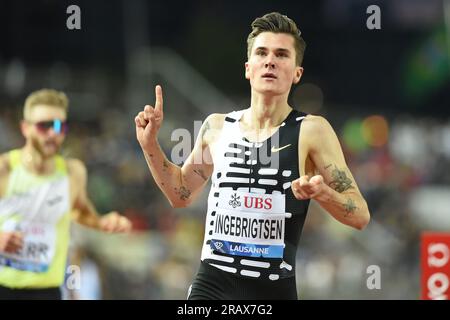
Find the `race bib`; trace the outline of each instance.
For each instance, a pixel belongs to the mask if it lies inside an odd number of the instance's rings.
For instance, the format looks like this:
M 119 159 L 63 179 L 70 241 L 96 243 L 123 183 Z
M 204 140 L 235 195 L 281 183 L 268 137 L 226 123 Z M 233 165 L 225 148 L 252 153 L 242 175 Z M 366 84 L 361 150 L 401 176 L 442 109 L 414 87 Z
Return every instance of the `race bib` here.
M 56 248 L 56 226 L 60 218 L 69 210 L 68 183 L 67 177 L 63 179 L 52 181 L 41 186 L 24 193 L 14 195 L 0 200 L 0 230 L 9 232 L 16 231 L 21 231 L 24 235 L 24 247 L 18 252 L 13 254 L 3 253 L 0 256 L 0 265 L 2 265 L 21 270 L 36 272 L 46 272 L 48 269 L 54 257 Z
M 17 227 L 16 230 L 23 232 L 25 236 L 24 239 L 24 246 L 20 251 L 14 254 L 5 254 L 0 255 L 0 265 L 4 265 L 15 269 L 36 272 L 46 272 L 48 269 L 54 255 L 56 238 L 55 226 L 37 223 L 24 228 Z
M 285 220 L 286 216 L 285 209 L 285 195 L 281 194 L 261 194 L 230 191 L 221 191 L 218 205 L 215 211 L 213 229 L 210 245 L 211 249 L 217 252 L 240 256 L 274 258 L 282 258 L 284 250 Z

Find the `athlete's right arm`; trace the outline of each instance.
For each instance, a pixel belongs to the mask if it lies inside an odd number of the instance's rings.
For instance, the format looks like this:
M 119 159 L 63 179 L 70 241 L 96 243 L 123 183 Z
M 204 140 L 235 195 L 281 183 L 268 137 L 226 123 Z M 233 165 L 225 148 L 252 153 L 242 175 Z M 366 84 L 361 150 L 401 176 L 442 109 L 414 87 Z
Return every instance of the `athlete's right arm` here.
M 0 229 L 0 252 L 15 253 L 23 247 L 23 234 L 19 232 L 15 231 L 4 231 Z M 9 163 L 8 154 L 2 154 L 0 157 L 0 200 L 1 200 L 6 191 L 6 186 L 10 170 Z
M 211 115 L 204 122 L 196 142 L 193 150 L 182 167 L 176 165 L 168 160 L 161 148 L 158 142 L 157 136 L 163 120 L 163 99 L 162 88 L 157 85 L 155 89 L 156 99 L 155 106 L 146 105 L 143 111 L 139 112 L 135 119 L 136 131 L 136 135 L 151 173 L 156 183 L 173 207 L 186 207 L 192 203 L 206 184 L 213 171 L 213 164 L 209 146 L 211 139 L 211 124 L 216 122 L 217 115 Z

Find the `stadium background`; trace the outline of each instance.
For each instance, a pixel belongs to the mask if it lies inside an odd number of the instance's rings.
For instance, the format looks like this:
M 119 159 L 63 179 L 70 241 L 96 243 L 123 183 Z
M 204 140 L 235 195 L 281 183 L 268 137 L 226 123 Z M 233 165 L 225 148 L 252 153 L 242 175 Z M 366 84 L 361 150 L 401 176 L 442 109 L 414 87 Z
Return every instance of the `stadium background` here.
M 373 219 L 363 233 L 340 225 L 313 203 L 300 241 L 297 266 L 299 296 L 303 299 L 418 299 L 420 295 L 420 234 L 424 231 L 448 231 L 450 227 L 450 118 L 450 2 L 445 0 L 411 0 L 381 1 L 349 0 L 297 1 L 119 1 L 1 0 L 0 5 L 0 153 L 23 145 L 18 126 L 23 100 L 33 90 L 50 87 L 65 91 L 70 99 L 70 132 L 63 151 L 64 155 L 82 159 L 88 166 L 90 195 L 100 212 L 118 210 L 134 221 L 135 231 L 129 236 L 103 235 L 78 226 L 73 227 L 72 262 L 81 265 L 81 290 L 66 293 L 68 298 L 103 299 L 184 299 L 199 262 L 208 187 L 192 208 L 172 209 L 152 181 L 135 136 L 134 117 L 144 104 L 154 104 L 154 84 L 161 83 L 164 89 L 165 117 L 159 140 L 168 155 L 178 142 L 170 140 L 173 129 L 184 128 L 193 133 L 195 120 L 201 121 L 210 113 L 246 108 L 249 104 L 249 85 L 244 76 L 243 64 L 246 60 L 246 38 L 254 18 L 270 11 L 279 11 L 296 21 L 307 44 L 304 62 L 305 73 L 300 84 L 292 90 L 290 101 L 296 109 L 327 117 L 339 136 L 350 168 L 368 202 Z M 73 3 L 81 8 L 81 30 L 68 30 L 66 8 Z M 381 8 L 381 30 L 368 30 L 366 8 L 373 3 Z M 381 290 L 369 290 L 366 285 L 369 265 L 378 265 L 381 271 Z

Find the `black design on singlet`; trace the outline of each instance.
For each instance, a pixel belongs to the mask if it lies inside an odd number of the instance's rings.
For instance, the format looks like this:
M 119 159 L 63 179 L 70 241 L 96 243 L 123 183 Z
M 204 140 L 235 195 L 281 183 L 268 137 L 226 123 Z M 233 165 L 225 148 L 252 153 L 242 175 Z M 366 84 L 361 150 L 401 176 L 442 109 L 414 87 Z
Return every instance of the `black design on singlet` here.
M 239 121 L 244 110 L 227 114 L 219 141 L 222 145 L 217 148 L 221 153 L 215 160 L 215 166 L 212 178 L 212 185 L 208 202 L 208 209 L 202 255 L 202 261 L 228 272 L 244 277 L 261 278 L 273 280 L 295 276 L 295 259 L 297 248 L 309 205 L 309 200 L 300 201 L 295 198 L 290 187 L 291 182 L 299 177 L 298 152 L 298 142 L 301 123 L 306 114 L 293 109 L 273 136 L 261 143 L 251 143 L 240 134 Z M 227 190 L 264 194 L 285 194 L 285 211 L 292 214 L 285 222 L 285 229 L 284 240 L 285 246 L 282 258 L 245 257 L 218 252 L 210 247 L 214 226 L 214 219 L 221 194 Z M 278 163 L 274 161 L 270 162 L 275 156 L 278 157 Z M 272 154 L 272 147 L 276 150 Z

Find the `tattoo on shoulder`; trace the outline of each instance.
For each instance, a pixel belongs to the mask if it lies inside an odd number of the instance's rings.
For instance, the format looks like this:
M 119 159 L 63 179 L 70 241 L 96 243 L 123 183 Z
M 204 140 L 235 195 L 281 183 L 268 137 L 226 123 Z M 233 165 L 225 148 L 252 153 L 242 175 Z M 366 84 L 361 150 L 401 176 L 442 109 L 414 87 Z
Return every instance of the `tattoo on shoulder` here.
M 199 170 L 194 170 L 194 172 L 200 176 L 204 181 L 208 180 L 208 178 L 202 169 L 197 169 Z
M 346 203 L 343 204 L 343 206 L 346 212 L 344 216 L 345 217 L 347 217 L 353 214 L 357 208 L 354 201 L 350 198 L 348 198 Z
M 332 180 L 329 185 L 332 188 L 338 192 L 341 193 L 351 188 L 353 188 L 352 184 L 352 180 L 348 177 L 347 176 L 344 170 L 339 170 L 336 165 L 335 165 L 331 172 Z M 330 168 L 331 164 L 327 166 L 326 165 L 325 169 Z

